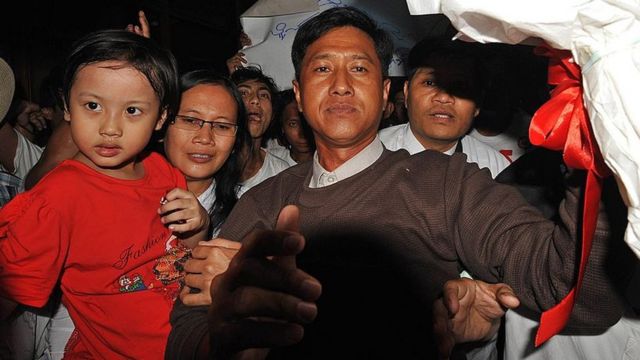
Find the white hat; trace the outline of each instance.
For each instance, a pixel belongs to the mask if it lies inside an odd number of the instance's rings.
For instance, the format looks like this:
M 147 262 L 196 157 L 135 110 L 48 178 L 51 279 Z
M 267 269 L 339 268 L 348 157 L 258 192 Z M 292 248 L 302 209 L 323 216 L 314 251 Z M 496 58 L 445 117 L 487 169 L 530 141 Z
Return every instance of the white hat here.
M 10 108 L 12 101 L 14 93 L 15 87 L 15 80 L 13 72 L 11 68 L 7 63 L 7 62 L 0 58 L 0 124 L 1 124 Z

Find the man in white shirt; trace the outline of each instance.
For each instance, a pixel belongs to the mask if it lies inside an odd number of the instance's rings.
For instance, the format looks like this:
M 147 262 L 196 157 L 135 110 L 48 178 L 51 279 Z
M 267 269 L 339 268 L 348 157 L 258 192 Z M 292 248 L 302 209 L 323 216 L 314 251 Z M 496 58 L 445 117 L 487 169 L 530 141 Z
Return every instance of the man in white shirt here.
M 409 56 L 410 75 L 404 85 L 405 102 L 409 119 L 409 123 L 383 129 L 378 133 L 385 147 L 391 150 L 406 149 L 411 155 L 429 148 L 450 155 L 457 151 L 467 155 L 467 161 L 477 163 L 480 168 L 488 168 L 494 178 L 509 165 L 509 161 L 495 149 L 472 137 L 466 136 L 472 125 L 473 120 L 479 113 L 482 100 L 484 84 L 479 62 L 470 44 L 457 41 L 445 41 L 427 38 L 417 44 L 412 50 Z
M 15 79 L 11 68 L 6 61 L 0 58 L 0 84 L 2 87 L 0 90 L 0 159 L 0 170 L 13 175 L 21 180 L 23 180 L 27 173 L 38 160 L 42 153 L 43 149 L 29 141 L 26 137 L 14 128 L 7 120 L 9 109 L 13 99 Z M 35 106 L 34 111 L 40 110 L 36 104 L 28 103 L 29 109 L 25 109 L 24 116 L 28 116 L 28 112 Z
M 479 61 L 473 52 L 472 44 L 427 38 L 413 46 L 409 56 L 409 75 L 404 84 L 404 96 L 409 122 L 380 130 L 379 136 L 385 147 L 390 150 L 406 149 L 412 155 L 427 149 L 436 150 L 448 155 L 458 152 L 465 153 L 468 162 L 477 164 L 481 168 L 488 168 L 494 178 L 509 165 L 509 161 L 497 150 L 474 138 L 466 135 L 472 126 L 473 120 L 480 112 L 484 85 L 480 70 Z M 468 350 L 467 358 L 480 359 L 497 358 L 495 341 L 487 345 Z M 468 272 L 462 271 L 461 276 L 468 277 Z
M 478 117 L 474 123 L 474 128 L 470 131 L 468 135 L 488 145 L 497 150 L 508 159 L 511 164 L 521 156 L 532 149 L 528 136 L 529 125 L 531 120 L 531 115 L 527 113 L 521 108 L 517 108 L 510 111 L 506 111 L 502 113 L 498 111 L 487 111 L 483 108 L 483 113 Z M 507 124 L 502 124 L 506 121 L 510 122 Z

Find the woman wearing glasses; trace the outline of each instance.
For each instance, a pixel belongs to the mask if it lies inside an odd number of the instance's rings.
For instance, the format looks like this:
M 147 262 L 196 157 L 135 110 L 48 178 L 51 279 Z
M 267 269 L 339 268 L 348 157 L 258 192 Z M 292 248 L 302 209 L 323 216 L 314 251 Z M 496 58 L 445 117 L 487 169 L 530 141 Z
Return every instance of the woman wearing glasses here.
M 211 234 L 215 234 L 237 200 L 237 188 L 242 171 L 242 167 L 239 158 L 240 150 L 249 143 L 249 136 L 246 129 L 245 110 L 241 96 L 233 83 L 226 78 L 207 70 L 197 70 L 185 74 L 180 78 L 181 100 L 178 113 L 168 125 L 164 138 L 164 150 L 168 161 L 185 175 L 188 189 L 195 194 L 203 207 L 209 212 L 211 219 Z

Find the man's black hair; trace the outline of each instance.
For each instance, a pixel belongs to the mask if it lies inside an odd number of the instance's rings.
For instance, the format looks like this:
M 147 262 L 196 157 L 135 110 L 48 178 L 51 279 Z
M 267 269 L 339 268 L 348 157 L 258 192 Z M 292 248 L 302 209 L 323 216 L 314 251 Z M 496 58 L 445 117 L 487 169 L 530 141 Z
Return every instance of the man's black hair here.
M 383 74 L 382 75 L 386 77 L 388 73 L 388 68 L 391 61 L 393 50 L 393 43 L 387 32 L 381 28 L 366 14 L 360 10 L 352 7 L 336 7 L 324 11 L 306 22 L 299 28 L 293 43 L 291 56 L 295 71 L 295 78 L 299 79 L 301 64 L 306 53 L 307 48 L 314 42 L 329 31 L 336 28 L 350 26 L 359 29 L 367 34 L 373 41 L 375 45 L 377 55 L 380 61 Z
M 242 67 L 235 71 L 233 73 L 230 77 L 235 84 L 237 86 L 245 82 L 254 80 L 263 83 L 268 89 L 271 95 L 273 103 L 279 92 L 279 89 L 272 78 L 264 74 L 260 68 L 253 66 L 248 66 L 246 67 Z
M 438 87 L 455 96 L 470 99 L 480 108 L 483 101 L 486 85 L 486 70 L 483 64 L 481 49 L 478 44 L 460 41 L 439 37 L 427 37 L 418 42 L 410 51 L 408 59 L 408 78 L 410 82 L 419 68 L 432 68 L 434 72 L 435 82 Z

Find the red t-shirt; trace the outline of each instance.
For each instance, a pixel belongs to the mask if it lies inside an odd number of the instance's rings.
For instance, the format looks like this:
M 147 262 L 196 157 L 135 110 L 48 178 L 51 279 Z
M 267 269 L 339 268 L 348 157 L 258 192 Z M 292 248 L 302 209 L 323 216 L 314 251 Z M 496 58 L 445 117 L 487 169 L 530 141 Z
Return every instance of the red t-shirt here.
M 159 154 L 151 154 L 143 160 L 145 176 L 138 180 L 121 180 L 104 175 L 77 161 L 69 160 L 62 163 L 41 180 L 31 191 L 21 194 L 0 210 L 0 294 L 22 304 L 39 307 L 45 304 L 59 280 L 64 302 L 76 327 L 76 332 L 67 345 L 67 358 L 104 358 L 163 359 L 166 340 L 170 329 L 169 314 L 178 292 L 186 252 L 160 220 L 157 210 L 165 193 L 176 187 L 186 188 L 185 177 Z

